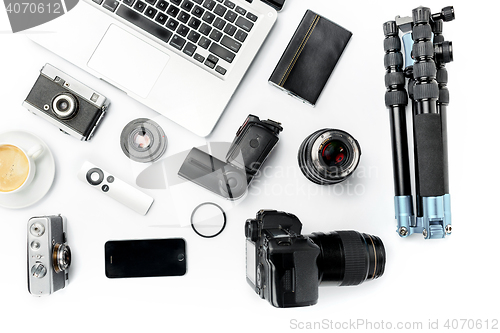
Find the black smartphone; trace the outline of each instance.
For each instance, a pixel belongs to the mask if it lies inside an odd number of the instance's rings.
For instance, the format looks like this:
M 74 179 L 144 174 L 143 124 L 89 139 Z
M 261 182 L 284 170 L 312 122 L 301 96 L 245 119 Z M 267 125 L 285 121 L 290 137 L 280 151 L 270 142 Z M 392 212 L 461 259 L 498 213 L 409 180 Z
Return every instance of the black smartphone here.
M 183 276 L 186 272 L 186 257 L 185 240 L 180 238 L 173 239 L 157 239 L 135 240 L 108 241 L 105 245 L 105 273 L 108 278 L 154 277 L 163 276 Z

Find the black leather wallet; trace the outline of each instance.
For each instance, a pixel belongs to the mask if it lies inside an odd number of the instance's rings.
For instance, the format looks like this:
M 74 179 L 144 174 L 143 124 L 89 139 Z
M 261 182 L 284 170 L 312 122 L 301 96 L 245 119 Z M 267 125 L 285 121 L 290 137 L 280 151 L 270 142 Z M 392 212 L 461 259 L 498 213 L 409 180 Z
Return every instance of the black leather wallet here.
M 270 83 L 305 102 L 314 106 L 326 83 L 351 37 L 352 33 L 331 21 L 309 10 L 308 9 L 269 79 Z

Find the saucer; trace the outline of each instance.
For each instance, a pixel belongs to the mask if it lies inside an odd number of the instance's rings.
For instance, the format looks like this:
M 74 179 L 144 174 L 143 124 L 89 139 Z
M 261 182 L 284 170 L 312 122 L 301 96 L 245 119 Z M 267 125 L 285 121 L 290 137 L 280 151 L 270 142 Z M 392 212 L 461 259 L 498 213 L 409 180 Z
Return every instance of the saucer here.
M 15 209 L 19 209 L 28 207 L 34 204 L 44 197 L 51 187 L 55 176 L 55 162 L 51 151 L 44 141 L 35 135 L 25 131 L 18 130 L 0 133 L 0 142 L 9 142 L 17 145 L 26 150 L 38 144 L 42 145 L 44 150 L 41 156 L 36 159 L 36 174 L 31 184 L 21 191 L 11 194 L 0 194 L 0 207 Z

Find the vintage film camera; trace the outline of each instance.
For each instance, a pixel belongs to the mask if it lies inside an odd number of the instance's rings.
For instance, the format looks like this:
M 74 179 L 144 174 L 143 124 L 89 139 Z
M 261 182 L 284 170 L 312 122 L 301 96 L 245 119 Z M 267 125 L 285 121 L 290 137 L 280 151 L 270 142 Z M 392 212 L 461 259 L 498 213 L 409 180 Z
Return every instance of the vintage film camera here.
M 209 154 L 197 148 L 192 148 L 177 174 L 183 178 L 193 182 L 227 199 L 233 200 L 241 198 L 246 192 L 248 186 L 254 177 L 258 172 L 261 166 L 279 141 L 278 135 L 283 129 L 280 123 L 270 120 L 265 120 L 261 121 L 257 116 L 249 115 L 243 125 L 239 128 L 226 156 L 226 163 Z
M 27 242 L 28 250 L 28 289 L 30 293 L 36 296 L 42 296 L 50 294 L 64 288 L 68 283 L 68 269 L 71 263 L 71 252 L 66 240 L 66 219 L 60 215 L 53 216 L 33 217 L 28 222 Z
M 386 258 L 384 245 L 378 237 L 354 231 L 336 231 L 325 234 L 319 232 L 308 235 L 301 235 L 302 224 L 296 216 L 287 213 L 270 210 L 262 210 L 257 213 L 256 219 L 248 219 L 245 224 L 247 267 L 247 281 L 260 297 L 268 300 L 273 306 L 283 308 L 313 305 L 317 303 L 318 297 L 318 288 L 321 283 L 329 282 L 341 286 L 357 285 L 367 280 L 372 280 L 381 276 L 384 271 Z
M 87 141 L 92 138 L 98 125 L 104 116 L 109 105 L 107 98 L 85 85 L 49 64 L 46 64 L 42 69 L 38 78 L 23 104 L 24 107 L 34 114 L 40 116 L 59 128 L 63 132 L 83 141 Z

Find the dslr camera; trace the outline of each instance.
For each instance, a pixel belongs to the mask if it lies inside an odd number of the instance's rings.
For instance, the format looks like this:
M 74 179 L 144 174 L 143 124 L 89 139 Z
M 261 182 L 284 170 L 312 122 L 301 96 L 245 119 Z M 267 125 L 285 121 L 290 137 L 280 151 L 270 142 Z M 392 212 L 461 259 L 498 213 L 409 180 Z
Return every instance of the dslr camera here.
M 56 126 L 63 132 L 83 141 L 87 141 L 92 138 L 98 125 L 104 116 L 109 105 L 107 98 L 85 85 L 49 64 L 46 64 L 42 69 L 38 78 L 23 104 L 24 107 L 34 114 L 39 116 Z
M 33 217 L 28 222 L 27 242 L 28 250 L 28 289 L 30 293 L 36 296 L 41 296 L 48 295 L 56 291 L 64 288 L 68 283 L 68 269 L 71 263 L 71 252 L 66 240 L 66 220 L 62 215 L 53 216 Z
M 197 148 L 193 148 L 187 156 L 178 173 L 179 176 L 195 183 L 227 199 L 233 200 L 241 198 L 245 194 L 247 189 L 253 178 L 258 172 L 261 166 L 279 141 L 278 135 L 283 129 L 280 123 L 270 120 L 260 120 L 257 116 L 249 115 L 242 126 L 238 130 L 235 138 L 230 146 L 226 156 L 226 162 L 222 161 L 211 155 Z
M 326 233 L 317 232 L 310 235 L 301 235 L 302 224 L 295 215 L 273 210 L 262 210 L 257 213 L 256 218 L 247 220 L 245 225 L 247 281 L 259 296 L 269 301 L 273 306 L 281 308 L 313 305 L 317 303 L 319 284 L 328 283 L 344 286 L 358 285 L 367 280 L 372 280 L 381 276 L 384 271 L 386 258 L 384 245 L 378 237 L 354 231 L 337 231 Z

